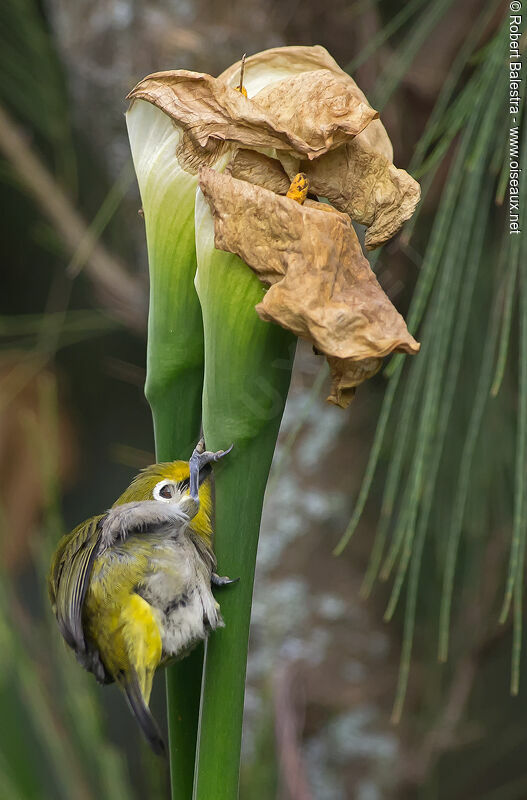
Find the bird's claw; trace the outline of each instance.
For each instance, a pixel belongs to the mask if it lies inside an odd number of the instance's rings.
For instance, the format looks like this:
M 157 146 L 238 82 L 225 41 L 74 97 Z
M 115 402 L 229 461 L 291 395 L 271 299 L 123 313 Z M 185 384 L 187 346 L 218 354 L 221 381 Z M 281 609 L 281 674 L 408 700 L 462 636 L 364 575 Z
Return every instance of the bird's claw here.
M 211 576 L 211 583 L 216 586 L 223 586 L 232 584 L 237 583 L 240 579 L 239 577 L 232 579 L 226 576 L 220 576 L 213 572 Z
M 190 461 L 191 465 L 194 464 L 200 469 L 209 463 L 218 461 L 233 450 L 233 444 L 226 450 L 221 450 L 214 452 L 205 450 L 205 443 L 203 437 L 198 443 L 192 454 Z
M 208 464 L 218 461 L 233 450 L 233 444 L 227 449 L 214 452 L 205 450 L 205 443 L 202 437 L 195 448 L 189 461 L 190 475 L 190 496 L 194 499 L 199 502 L 199 474 L 201 469 Z

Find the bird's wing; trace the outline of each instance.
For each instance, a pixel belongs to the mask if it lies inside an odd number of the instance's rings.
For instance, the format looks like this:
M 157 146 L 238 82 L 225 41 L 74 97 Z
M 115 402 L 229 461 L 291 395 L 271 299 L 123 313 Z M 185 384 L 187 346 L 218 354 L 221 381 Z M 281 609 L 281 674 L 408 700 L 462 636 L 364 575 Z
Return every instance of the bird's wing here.
M 86 653 L 87 648 L 82 623 L 82 608 L 101 536 L 101 522 L 105 515 L 89 519 L 80 525 L 60 543 L 49 579 L 49 588 L 51 600 L 61 633 L 68 644 L 79 655 Z
M 125 503 L 114 506 L 106 513 L 101 521 L 101 551 L 127 539 L 131 535 L 139 533 L 153 533 L 167 527 L 182 526 L 189 522 L 190 516 L 185 512 L 185 502 L 173 503 L 163 503 L 153 500 L 144 500 Z

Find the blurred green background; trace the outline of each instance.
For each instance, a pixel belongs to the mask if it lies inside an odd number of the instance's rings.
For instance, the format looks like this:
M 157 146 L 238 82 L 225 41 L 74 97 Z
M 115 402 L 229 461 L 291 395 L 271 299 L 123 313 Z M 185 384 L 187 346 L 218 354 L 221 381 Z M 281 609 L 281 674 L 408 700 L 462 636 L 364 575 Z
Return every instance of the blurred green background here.
M 63 531 L 110 505 L 138 469 L 153 461 L 152 425 L 143 393 L 148 280 L 144 230 L 124 125 L 125 94 L 147 72 L 180 67 L 217 74 L 244 53 L 287 44 L 323 44 L 353 75 L 381 115 L 394 144 L 395 163 L 421 179 L 424 195 L 418 213 L 394 241 L 370 257 L 381 283 L 423 344 L 419 357 L 393 360 L 384 372 L 362 387 L 346 413 L 324 403 L 327 377 L 308 347 L 300 346 L 264 512 L 253 613 L 242 765 L 241 800 L 407 800 L 520 800 L 527 798 L 525 681 L 517 698 L 509 694 L 519 681 L 526 520 L 527 428 L 527 251 L 522 239 L 508 234 L 506 195 L 509 155 L 507 6 L 486 0 L 344 1 L 240 0 L 5 0 L 0 6 L 0 148 L 2 275 L 0 298 L 0 710 L 0 800 L 167 798 L 167 766 L 148 752 L 117 689 L 98 687 L 66 651 L 48 607 L 44 581 L 51 550 Z M 338 559 L 331 554 L 350 521 L 355 536 Z M 163 719 L 164 680 L 156 678 L 154 713 Z M 498 621 L 508 576 L 512 608 L 503 625 Z

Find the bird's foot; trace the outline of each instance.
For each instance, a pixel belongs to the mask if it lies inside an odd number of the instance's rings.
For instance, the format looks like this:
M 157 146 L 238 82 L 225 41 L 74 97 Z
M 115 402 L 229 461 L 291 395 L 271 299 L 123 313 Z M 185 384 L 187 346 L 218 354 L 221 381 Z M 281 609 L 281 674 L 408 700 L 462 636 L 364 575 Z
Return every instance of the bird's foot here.
M 231 451 L 233 447 L 233 444 L 226 450 L 221 450 L 214 452 L 206 451 L 203 437 L 198 443 L 193 452 L 189 462 L 190 474 L 190 496 L 197 502 L 199 502 L 199 474 L 201 469 L 208 464 L 213 462 L 217 462 Z
M 213 572 L 211 576 L 211 584 L 215 586 L 223 586 L 233 584 L 239 582 L 240 578 L 231 579 L 226 576 L 220 576 Z

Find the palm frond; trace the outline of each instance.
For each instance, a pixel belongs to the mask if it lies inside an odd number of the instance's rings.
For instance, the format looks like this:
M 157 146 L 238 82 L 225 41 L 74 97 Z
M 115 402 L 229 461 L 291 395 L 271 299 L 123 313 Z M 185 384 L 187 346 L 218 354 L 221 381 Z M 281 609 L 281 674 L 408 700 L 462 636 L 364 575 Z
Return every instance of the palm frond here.
M 481 424 L 491 396 L 497 394 L 505 371 L 513 321 L 513 301 L 517 286 L 518 264 L 527 259 L 520 252 L 519 237 L 509 236 L 506 219 L 494 202 L 500 194 L 504 164 L 508 164 L 508 138 L 503 111 L 507 104 L 505 37 L 503 26 L 475 57 L 475 48 L 497 5 L 490 2 L 481 15 L 455 61 L 412 162 L 413 169 L 430 178 L 454 147 L 454 156 L 429 239 L 408 317 L 411 332 L 419 331 L 423 350 L 406 370 L 404 356 L 395 356 L 385 372 L 389 380 L 368 464 L 350 523 L 335 552 L 341 553 L 360 522 L 389 435 L 390 453 L 378 527 L 362 592 L 368 596 L 378 575 L 385 581 L 396 572 L 385 618 L 392 618 L 406 584 L 406 604 L 400 672 L 393 716 L 399 720 L 406 694 L 415 626 L 421 565 L 427 536 L 442 536 L 438 551 L 443 572 L 443 589 L 440 614 L 440 659 L 446 659 L 458 552 L 472 488 L 471 473 L 477 443 L 486 433 Z M 514 605 L 513 691 L 517 690 L 521 634 L 522 580 L 525 551 L 526 514 L 523 483 L 527 469 L 527 333 L 525 289 L 520 290 L 520 371 L 513 537 L 503 620 L 510 603 Z M 476 385 L 468 385 L 465 377 L 470 327 L 475 308 L 482 303 L 481 311 L 490 320 L 481 351 L 482 358 Z M 450 468 L 446 453 L 458 452 L 458 471 L 445 551 L 443 530 L 434 517 L 445 470 Z M 467 395 L 473 397 L 463 440 L 452 442 L 452 432 Z M 462 89 L 457 88 L 469 58 L 477 65 Z M 429 11 L 418 30 L 427 30 L 433 15 Z M 506 269 L 495 269 L 498 251 L 502 253 Z M 524 180 L 521 203 L 527 204 Z M 392 93 L 389 82 L 382 97 Z M 414 222 L 410 233 L 420 232 Z

